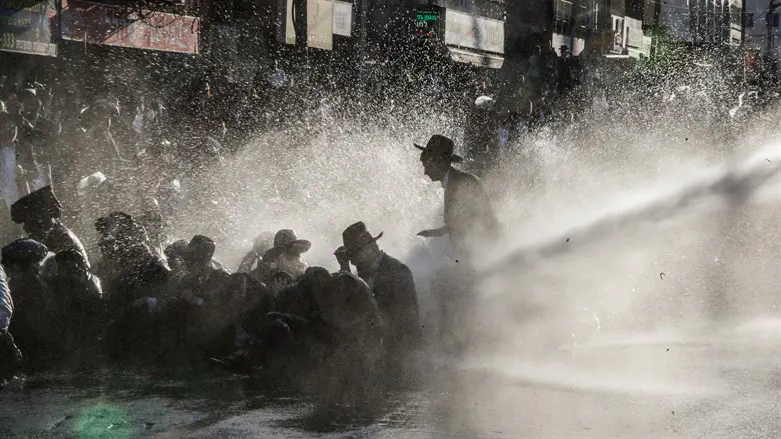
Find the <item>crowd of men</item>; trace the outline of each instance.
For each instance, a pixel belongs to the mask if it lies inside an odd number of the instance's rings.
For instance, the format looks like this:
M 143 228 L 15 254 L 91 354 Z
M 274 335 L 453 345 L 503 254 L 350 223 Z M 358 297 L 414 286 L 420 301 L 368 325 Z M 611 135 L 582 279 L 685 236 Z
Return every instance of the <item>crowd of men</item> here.
M 100 260 L 92 264 L 81 242 L 60 220 L 62 207 L 49 185 L 17 200 L 10 210 L 14 222 L 22 224 L 27 237 L 17 239 L 2 247 L 0 319 L 2 377 L 8 379 L 24 368 L 31 372 L 58 366 L 73 368 L 97 367 L 106 362 L 210 360 L 245 372 L 260 368 L 289 374 L 291 367 L 322 365 L 328 356 L 343 366 L 358 364 L 361 371 L 398 370 L 420 343 L 421 332 L 415 284 L 408 266 L 381 251 L 378 242 L 383 234 L 372 236 L 362 221 L 347 227 L 343 234 L 344 246 L 334 251 L 342 269 L 334 274 L 321 267 L 310 267 L 301 257 L 312 245 L 289 229 L 261 235 L 235 274 L 214 260 L 215 242 L 200 234 L 187 241 L 168 242 L 150 223 L 144 224 L 123 212 L 112 212 L 95 221 Z
M 250 373 L 263 373 L 279 382 L 301 383 L 313 380 L 328 387 L 324 393 L 357 392 L 379 382 L 404 382 L 421 346 L 422 332 L 415 281 L 408 266 L 380 249 L 382 233 L 374 235 L 363 222 L 356 222 L 342 231 L 343 245 L 333 252 L 341 270 L 333 273 L 322 267 L 310 266 L 302 258 L 312 245 L 290 229 L 261 233 L 234 273 L 214 260 L 215 241 L 199 234 L 189 240 L 173 240 L 168 234 L 162 209 L 149 210 L 136 217 L 120 211 L 107 211 L 93 222 L 94 251 L 89 251 L 62 220 L 63 205 L 49 184 L 15 200 L 8 209 L 13 223 L 21 225 L 26 237 L 15 239 L 3 247 L 0 268 L 0 380 L 52 368 L 87 369 L 109 364 L 151 363 L 159 365 L 210 364 Z M 469 243 L 497 233 L 498 225 L 485 191 L 477 178 L 452 166 L 460 160 L 450 139 L 435 134 L 425 147 L 419 146 L 424 173 L 445 188 L 445 226 L 419 233 L 424 237 L 450 236 L 455 264 L 467 265 Z M 447 307 L 463 302 L 465 281 L 458 287 L 444 287 Z

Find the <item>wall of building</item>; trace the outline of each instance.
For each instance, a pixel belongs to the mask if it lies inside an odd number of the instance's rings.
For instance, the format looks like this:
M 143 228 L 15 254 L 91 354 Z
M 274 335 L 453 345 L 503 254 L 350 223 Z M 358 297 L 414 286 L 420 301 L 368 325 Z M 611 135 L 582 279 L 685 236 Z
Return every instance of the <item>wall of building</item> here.
M 768 0 L 746 0 L 745 37 L 746 47 L 757 50 L 762 54 L 767 55 L 768 46 L 767 31 L 768 19 L 767 12 L 769 4 Z M 770 18 L 771 34 L 771 45 L 770 58 L 777 60 L 781 60 L 781 25 L 779 16 L 781 9 L 775 12 L 775 18 Z
M 644 20 L 646 25 L 661 25 L 666 29 L 669 35 L 680 40 L 695 43 L 712 43 L 723 44 L 736 47 L 742 43 L 742 31 L 744 0 L 646 0 L 646 16 Z

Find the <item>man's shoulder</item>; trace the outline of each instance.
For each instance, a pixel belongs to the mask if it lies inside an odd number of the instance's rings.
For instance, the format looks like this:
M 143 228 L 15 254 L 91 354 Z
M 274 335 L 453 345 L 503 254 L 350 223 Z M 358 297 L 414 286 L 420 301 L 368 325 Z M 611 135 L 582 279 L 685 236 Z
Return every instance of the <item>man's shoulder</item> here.
M 454 183 L 463 184 L 475 184 L 482 185 L 481 179 L 475 175 L 469 172 L 465 171 L 452 167 L 450 171 L 450 178 L 453 178 Z
M 410 272 L 408 266 L 399 260 L 385 253 L 382 260 L 380 264 L 380 271 L 387 271 L 398 272 L 405 271 Z

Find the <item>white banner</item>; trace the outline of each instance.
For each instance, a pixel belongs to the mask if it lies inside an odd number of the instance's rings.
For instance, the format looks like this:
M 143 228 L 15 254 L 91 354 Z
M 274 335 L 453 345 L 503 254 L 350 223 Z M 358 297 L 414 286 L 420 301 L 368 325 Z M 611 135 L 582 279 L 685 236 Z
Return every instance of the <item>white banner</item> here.
M 295 30 L 293 20 L 293 0 L 278 0 L 278 4 L 277 27 L 278 25 L 277 38 L 278 42 L 290 45 L 295 45 Z
M 485 18 L 471 15 L 447 8 L 445 22 L 445 44 L 450 45 L 480 50 L 488 52 L 499 53 L 504 54 L 504 21 Z
M 352 19 L 352 3 L 335 0 L 333 3 L 333 34 L 336 35 L 351 37 Z
M 334 9 L 332 0 L 307 0 L 307 43 L 308 47 L 329 50 L 333 50 L 333 13 Z

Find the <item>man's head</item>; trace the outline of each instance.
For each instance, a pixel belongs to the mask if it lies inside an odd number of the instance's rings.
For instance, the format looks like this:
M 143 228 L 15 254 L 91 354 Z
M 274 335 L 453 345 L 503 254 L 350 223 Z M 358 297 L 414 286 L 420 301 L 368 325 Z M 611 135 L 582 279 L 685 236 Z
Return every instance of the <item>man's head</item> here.
M 56 221 L 54 218 L 44 215 L 35 215 L 37 216 L 27 218 L 23 223 L 23 231 L 31 238 L 38 241 L 44 241 L 47 235 L 55 225 Z
M 183 268 L 184 264 L 184 255 L 186 254 L 188 247 L 188 241 L 184 240 L 178 240 L 173 243 L 167 246 L 164 250 L 164 254 L 167 259 L 168 264 L 171 269 L 176 269 Z
M 59 252 L 55 255 L 55 260 L 57 267 L 57 276 L 65 276 L 73 278 L 87 278 L 89 274 L 89 269 L 85 260 L 81 253 L 75 250 L 72 249 Z
M 281 229 L 275 235 L 273 241 L 273 247 L 268 250 L 264 253 L 263 258 L 266 262 L 273 263 L 288 262 L 299 261 L 302 253 L 307 252 L 311 247 L 311 242 L 303 239 L 299 239 L 294 231 L 290 229 Z
M 300 287 L 307 291 L 315 301 L 320 311 L 329 314 L 333 312 L 338 305 L 338 296 L 334 290 L 334 281 L 332 276 L 325 268 L 319 267 L 309 267 L 305 272 L 299 283 Z
M 27 272 L 38 272 L 41 263 L 48 253 L 48 248 L 44 245 L 32 239 L 19 239 L 14 241 L 2 248 L 2 263 L 9 277 L 13 278 Z
M 12 220 L 16 223 L 22 223 L 25 231 L 30 237 L 39 241 L 43 241 L 48 233 L 56 223 L 56 219 L 60 216 L 62 207 L 59 201 L 55 196 L 50 186 L 46 186 L 16 201 L 11 207 L 11 212 Z
M 380 254 L 380 251 L 376 241 L 383 236 L 383 232 L 376 236 L 372 236 L 363 222 L 358 222 L 346 228 L 342 235 L 344 244 L 343 250 L 354 265 L 360 269 L 366 269 L 370 268 Z
M 253 251 L 260 255 L 264 254 L 267 250 L 273 247 L 273 243 L 275 234 L 267 231 L 260 234 L 254 239 L 253 244 Z
M 205 266 L 211 263 L 213 257 L 215 252 L 215 244 L 212 239 L 202 235 L 195 235 L 189 243 L 186 251 L 184 254 L 184 259 L 188 266 L 192 267 L 199 266 Z
M 423 165 L 425 174 L 434 181 L 442 181 L 447 173 L 452 163 L 457 162 L 461 162 L 462 158 L 454 153 L 454 145 L 451 139 L 441 135 L 433 135 L 430 139 L 425 147 L 415 144 L 415 146 L 422 151 L 420 160 Z

